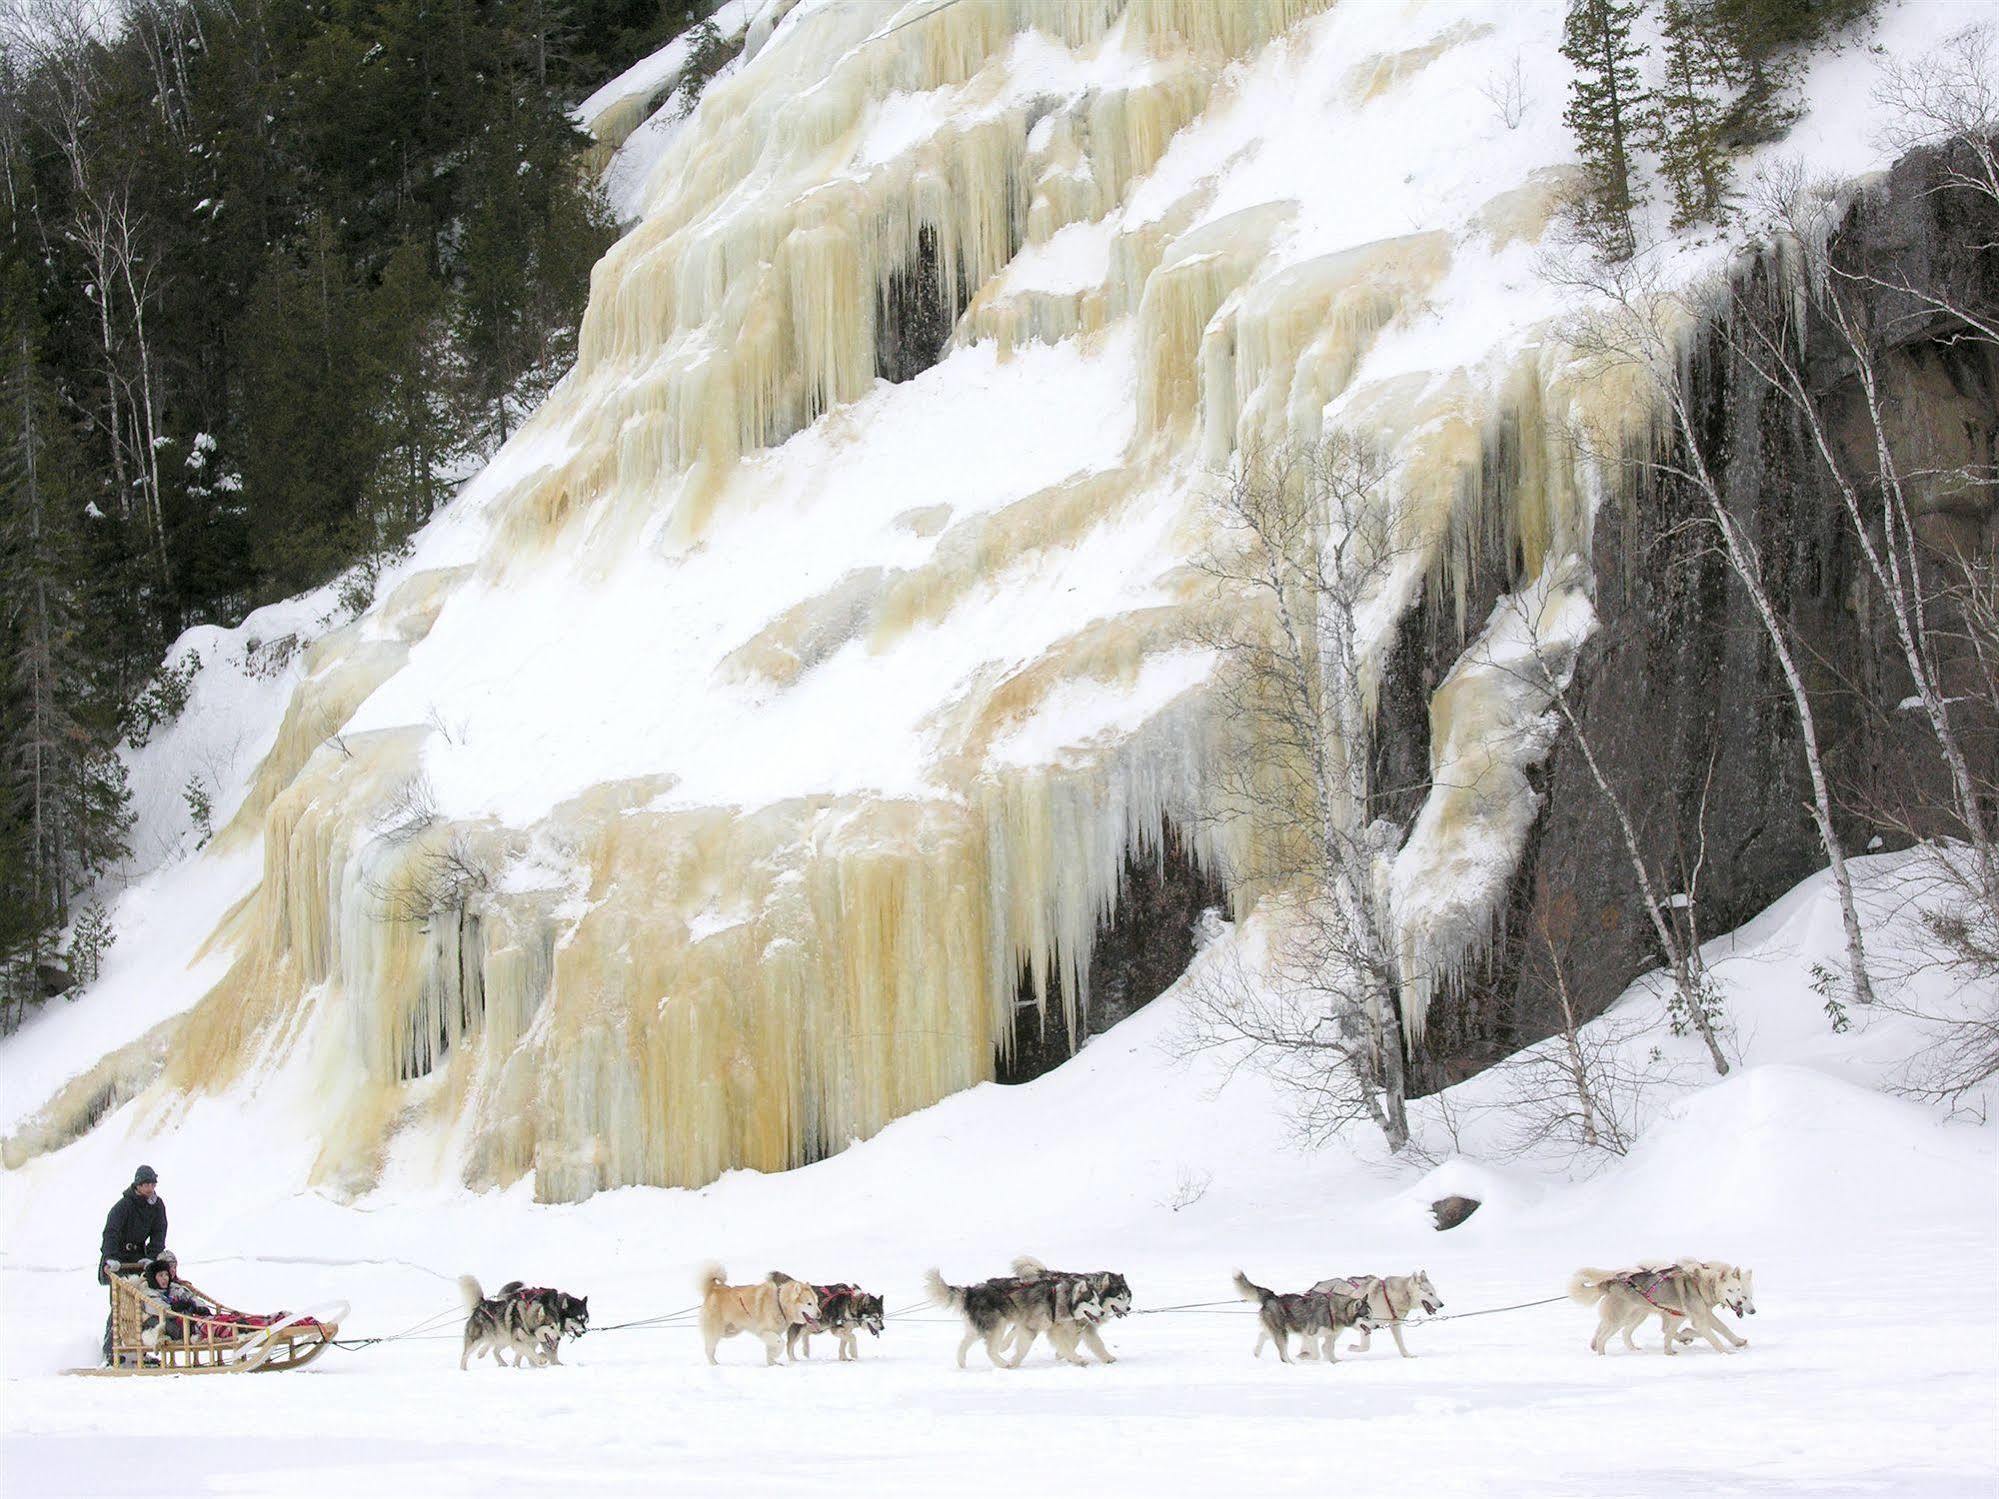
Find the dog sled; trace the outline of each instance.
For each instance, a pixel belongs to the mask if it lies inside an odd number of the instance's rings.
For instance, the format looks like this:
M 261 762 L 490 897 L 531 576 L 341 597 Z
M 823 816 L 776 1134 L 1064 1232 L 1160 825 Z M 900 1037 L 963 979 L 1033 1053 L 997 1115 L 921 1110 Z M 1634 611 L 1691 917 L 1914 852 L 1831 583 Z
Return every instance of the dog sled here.
M 98 1376 L 136 1376 L 296 1370 L 314 1362 L 334 1340 L 348 1308 L 345 1302 L 325 1304 L 300 1313 L 256 1314 L 233 1309 L 184 1280 L 178 1283 L 214 1310 L 206 1314 L 174 1309 L 136 1277 L 120 1273 L 109 1277 L 111 1326 L 109 1366 L 73 1369 L 69 1373 Z

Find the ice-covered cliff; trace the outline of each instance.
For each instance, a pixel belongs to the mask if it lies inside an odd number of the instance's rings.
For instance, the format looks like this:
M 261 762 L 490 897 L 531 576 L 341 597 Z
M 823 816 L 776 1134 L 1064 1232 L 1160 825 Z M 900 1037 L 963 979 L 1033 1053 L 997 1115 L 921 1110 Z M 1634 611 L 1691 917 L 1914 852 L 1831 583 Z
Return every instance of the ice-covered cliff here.
M 1236 456 L 1356 430 L 1388 454 L 1405 559 L 1368 612 L 1377 653 L 1419 600 L 1455 618 L 1468 654 L 1431 697 L 1431 782 L 1393 876 L 1409 971 L 1443 981 L 1482 952 L 1537 807 L 1525 702 L 1466 580 L 1480 568 L 1552 594 L 1570 628 L 1585 629 L 1597 477 L 1575 430 L 1614 440 L 1653 421 L 1637 385 L 1579 365 L 1552 334 L 1564 298 L 1536 270 L 1570 164 L 1556 0 L 916 0 L 803 2 L 751 19 L 752 53 L 651 151 L 633 226 L 596 269 L 575 371 L 433 528 L 372 611 L 311 645 L 278 720 L 274 694 L 250 694 L 239 734 L 265 747 L 212 846 L 143 885 L 94 1015 L 135 1040 L 45 1043 L 8 1108 L 13 1159 L 59 1143 L 129 1099 L 152 1125 L 219 1091 L 316 1141 L 313 1180 L 362 1191 L 393 1161 L 479 1186 L 532 1176 L 543 1199 L 799 1164 L 989 1075 L 1027 1022 L 1079 1033 L 1093 941 L 1128 864 L 1180 839 L 1215 870 L 1255 867 L 1204 815 L 1223 733 L 1204 712 L 1203 495 Z M 1786 147 L 1843 174 L 1878 164 L 1849 54 Z M 1881 21 L 1884 45 L 1913 48 L 1962 19 L 1955 7 L 1903 5 Z M 1512 125 L 1480 90 L 1518 67 L 1525 112 Z M 1726 249 L 1688 244 L 1678 258 L 1690 276 Z M 224 677 L 246 639 L 211 641 Z

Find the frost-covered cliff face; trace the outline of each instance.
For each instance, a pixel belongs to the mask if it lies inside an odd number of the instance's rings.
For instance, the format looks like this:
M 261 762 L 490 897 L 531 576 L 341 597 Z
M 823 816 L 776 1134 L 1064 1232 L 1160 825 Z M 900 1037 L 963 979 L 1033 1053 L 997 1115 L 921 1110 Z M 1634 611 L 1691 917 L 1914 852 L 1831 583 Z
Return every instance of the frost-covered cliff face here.
M 886 6 L 804 2 L 752 22 L 753 52 L 671 136 L 634 201 L 638 221 L 596 270 L 576 370 L 435 527 L 375 610 L 315 645 L 228 826 L 198 859 L 155 876 L 154 900 L 199 892 L 118 956 L 155 974 L 158 1026 L 70 1082 L 8 1141 L 12 1160 L 60 1142 L 134 1095 L 153 1128 L 210 1094 L 272 1099 L 272 1127 L 312 1141 L 310 1178 L 352 1192 L 398 1168 L 569 1199 L 623 1183 L 700 1184 L 737 1165 L 776 1170 L 834 1149 L 1003 1066 L 1028 1023 L 1073 1039 L 1087 1024 L 1092 949 L 1128 866 L 1184 845 L 1195 867 L 1254 869 L 1204 815 L 1223 736 L 1204 710 L 1213 659 L 1198 647 L 1205 493 L 1234 457 L 1354 429 L 1393 456 L 1390 502 L 1409 520 L 1405 560 L 1368 611 L 1372 670 L 1381 671 L 1413 609 L 1430 621 L 1440 669 L 1418 687 L 1429 762 L 1393 878 L 1419 1041 L 1429 999 L 1484 960 L 1542 801 L 1531 780 L 1546 737 L 1517 732 L 1546 708 L 1491 663 L 1525 646 L 1487 623 L 1495 590 L 1536 589 L 1572 638 L 1588 632 L 1599 477 L 1578 458 L 1577 427 L 1610 446 L 1653 422 L 1636 384 L 1576 365 L 1550 331 L 1565 306 L 1535 270 L 1568 162 L 1556 1 L 926 0 Z M 1871 165 L 1864 112 L 1843 97 L 1793 138 L 1837 171 Z M 1519 59 L 1529 108 L 1511 130 L 1478 91 Z M 1889 17 L 1901 43 L 1947 28 L 1934 8 Z M 1690 275 L 1720 251 L 1685 250 Z

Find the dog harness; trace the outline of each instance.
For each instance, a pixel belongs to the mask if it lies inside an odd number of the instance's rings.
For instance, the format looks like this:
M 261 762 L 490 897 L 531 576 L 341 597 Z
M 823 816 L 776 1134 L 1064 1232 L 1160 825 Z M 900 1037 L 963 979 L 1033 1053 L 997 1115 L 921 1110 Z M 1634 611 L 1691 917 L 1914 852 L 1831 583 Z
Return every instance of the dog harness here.
M 1638 1271 L 1618 1278 L 1638 1294 L 1649 1304 L 1662 1311 L 1676 1316 L 1685 1316 L 1684 1310 L 1664 1305 L 1651 1294 L 1665 1281 L 1667 1271 Z

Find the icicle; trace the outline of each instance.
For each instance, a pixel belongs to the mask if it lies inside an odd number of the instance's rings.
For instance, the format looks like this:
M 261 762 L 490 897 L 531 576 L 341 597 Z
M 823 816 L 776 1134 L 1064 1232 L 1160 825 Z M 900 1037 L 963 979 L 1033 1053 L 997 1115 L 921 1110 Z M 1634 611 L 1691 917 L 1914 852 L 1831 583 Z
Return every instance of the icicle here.
M 1130 858 L 1158 857 L 1170 823 L 1205 869 L 1230 871 L 1238 908 L 1281 891 L 1276 872 L 1298 867 L 1295 828 L 1217 824 L 1206 804 L 1218 758 L 1254 764 L 1241 724 L 1214 724 L 1192 685 L 1114 735 L 1015 764 L 1005 746 L 1076 684 L 1111 699 L 1188 654 L 1197 592 L 1170 570 L 1198 549 L 1200 476 L 1242 451 L 1316 442 L 1336 423 L 1383 444 L 1411 559 L 1368 605 L 1361 670 L 1369 702 L 1401 620 L 1426 587 L 1467 619 L 1480 578 L 1542 579 L 1572 626 L 1587 615 L 1581 569 L 1604 479 L 1575 455 L 1573 430 L 1607 453 L 1655 439 L 1658 415 L 1634 373 L 1578 371 L 1552 342 L 1493 368 L 1366 377 L 1368 357 L 1398 320 L 1415 318 L 1451 268 L 1452 238 L 1429 232 L 1287 262 L 1292 205 L 1271 202 L 1212 218 L 1212 174 L 1160 204 L 1143 183 L 1239 59 L 1326 8 L 1323 0 L 969 0 L 928 13 L 912 4 L 816 7 L 709 93 L 647 188 L 643 217 L 596 268 L 576 366 L 516 440 L 513 489 L 491 496 L 483 583 L 563 549 L 593 566 L 633 545 L 698 545 L 738 463 L 875 389 L 880 293 L 921 273 L 955 323 L 955 346 L 1113 335 L 1137 359 L 1137 433 L 1124 459 L 964 517 L 939 504 L 902 518 L 931 548 L 855 569 L 780 612 L 718 663 L 729 691 L 792 692 L 840 652 L 895 652 L 1007 578 L 1142 513 L 1167 537 L 1155 604 L 1088 624 L 1024 662 L 990 661 L 927 721 L 930 789 L 902 799 L 810 796 L 754 808 L 678 806 L 668 776 L 595 787 L 522 829 L 444 822 L 390 830 L 383 813 L 419 772 L 425 731 L 336 733 L 422 639 L 465 571 L 427 574 L 315 650 L 227 840 L 263 835 L 263 883 L 214 940 L 228 974 L 188 1017 L 79 1080 L 7 1146 L 7 1159 L 72 1138 L 107 1098 L 208 1092 L 293 1057 L 327 1078 L 317 1180 L 359 1191 L 379 1172 L 390 1135 L 425 1120 L 474 1186 L 533 1180 L 539 1198 L 563 1201 L 623 1183 L 704 1184 L 728 1169 L 796 1166 L 993 1073 L 1013 1042 L 1022 976 L 1045 1029 L 1077 1041 L 1088 1028 L 1090 951 Z M 1435 787 L 1395 866 L 1393 890 L 1414 1040 L 1431 1003 L 1481 959 L 1535 804 L 1528 782 L 1542 704 L 1466 656 L 1432 704 Z M 1027 29 L 1110 67 L 1117 84 L 1052 95 L 1009 71 Z M 1488 202 L 1476 226 L 1495 243 L 1538 235 L 1558 185 L 1553 177 Z M 1361 63 L 1347 85 L 1365 94 L 1430 62 L 1456 32 L 1425 48 Z M 504 877 L 531 846 L 564 868 L 562 888 L 512 888 Z

